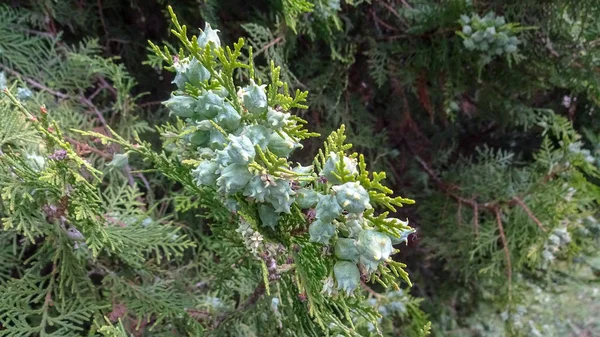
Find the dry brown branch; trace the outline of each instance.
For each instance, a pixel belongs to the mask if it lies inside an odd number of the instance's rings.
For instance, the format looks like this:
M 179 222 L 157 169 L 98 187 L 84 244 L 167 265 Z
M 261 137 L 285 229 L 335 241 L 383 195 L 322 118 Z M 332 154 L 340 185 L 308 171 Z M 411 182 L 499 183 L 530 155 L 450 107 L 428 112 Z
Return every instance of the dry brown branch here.
M 494 210 L 496 221 L 498 228 L 503 249 L 505 256 L 507 268 L 507 276 L 510 288 L 510 286 L 512 279 L 512 266 L 509 249 L 508 250 L 508 245 L 504 229 L 501 218 L 501 211 L 497 206 Z
M 512 200 L 513 200 L 525 211 L 528 216 L 542 231 L 547 232 L 547 230 L 543 225 L 541 222 L 533 213 L 523 201 L 519 197 L 515 196 Z

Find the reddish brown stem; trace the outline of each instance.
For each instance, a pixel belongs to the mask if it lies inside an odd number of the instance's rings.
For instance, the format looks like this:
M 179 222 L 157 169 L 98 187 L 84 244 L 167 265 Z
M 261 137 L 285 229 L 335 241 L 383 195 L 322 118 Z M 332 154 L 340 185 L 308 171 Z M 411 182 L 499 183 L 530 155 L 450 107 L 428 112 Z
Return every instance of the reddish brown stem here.
M 509 249 L 508 250 L 508 245 L 504 229 L 501 218 L 501 213 L 500 209 L 496 207 L 494 210 L 496 220 L 499 232 L 502 245 L 503 245 L 503 249 L 505 256 L 507 268 L 507 275 L 508 281 L 510 286 L 512 279 L 512 266 Z
M 533 213 L 528 207 L 520 198 L 515 196 L 512 200 L 513 200 L 525 211 L 528 216 L 542 231 L 547 232 L 547 230 L 543 225 L 541 222 Z
M 474 213 L 473 218 L 473 225 L 476 237 L 479 237 L 479 224 L 478 220 L 479 216 L 478 204 L 476 203 L 474 203 L 473 212 Z

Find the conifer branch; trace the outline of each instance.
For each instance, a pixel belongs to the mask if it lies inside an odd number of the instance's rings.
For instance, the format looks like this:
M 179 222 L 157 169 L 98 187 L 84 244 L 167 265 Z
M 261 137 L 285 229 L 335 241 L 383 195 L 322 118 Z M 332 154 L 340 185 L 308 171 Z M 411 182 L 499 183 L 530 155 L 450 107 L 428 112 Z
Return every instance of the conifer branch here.
M 511 288 L 512 278 L 512 265 L 507 241 L 504 229 L 501 218 L 501 211 L 497 206 L 494 210 L 495 218 L 504 252 L 506 261 L 506 270 L 508 282 L 509 289 Z
M 533 213 L 525 203 L 519 197 L 516 196 L 512 198 L 526 213 L 531 220 L 544 232 L 547 232 L 547 230 L 541 222 Z
M 35 88 L 49 93 L 59 98 L 64 99 L 68 99 L 69 97 L 68 95 L 51 89 L 44 85 L 32 79 L 24 77 L 24 76 L 17 72 L 2 64 L 0 64 L 0 68 L 10 74 L 22 80 L 30 85 Z

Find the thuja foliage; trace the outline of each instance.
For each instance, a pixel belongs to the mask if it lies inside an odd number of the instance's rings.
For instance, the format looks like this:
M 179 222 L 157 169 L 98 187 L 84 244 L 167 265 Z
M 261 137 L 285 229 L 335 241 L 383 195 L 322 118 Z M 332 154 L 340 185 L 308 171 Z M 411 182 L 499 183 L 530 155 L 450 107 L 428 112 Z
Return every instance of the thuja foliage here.
M 406 222 L 390 216 L 390 211 L 414 201 L 396 196 L 383 183 L 385 172 L 369 172 L 363 156 L 350 151 L 352 145 L 345 143 L 344 126 L 330 135 L 310 166 L 294 163 L 289 157 L 307 138 L 319 136 L 304 129 L 305 121 L 288 111 L 303 108 L 307 93 L 299 90 L 290 95 L 289 85 L 279 79 L 280 69 L 271 64 L 270 81 L 265 84 L 255 76 L 251 47 L 247 49 L 250 62 L 239 59 L 245 51 L 243 38 L 232 46 L 222 47 L 218 33 L 208 23 L 200 35 L 190 37 L 171 10 L 174 31 L 182 46 L 177 55 L 151 43 L 152 48 L 175 74 L 173 96 L 163 103 L 177 119 L 158 128 L 164 140 L 164 150 L 156 151 L 149 142 L 142 140 L 135 128 L 112 129 L 97 104 L 106 104 L 110 112 L 124 114 L 135 108 L 135 102 L 121 83 L 128 76 L 110 60 L 87 72 L 75 86 L 48 87 L 48 79 L 7 62 L 8 82 L 3 72 L 1 177 L 3 230 L 2 292 L 11 296 L 0 304 L 0 336 L 69 336 L 86 335 L 125 336 L 129 333 L 159 335 L 269 335 L 318 336 L 325 335 L 358 336 L 381 333 L 381 313 L 412 319 L 412 333 L 425 336 L 429 328 L 416 299 L 403 293 L 399 284 L 411 285 L 403 264 L 391 259 L 395 244 L 405 241 L 412 230 Z M 195 221 L 185 225 L 163 215 L 139 190 L 134 175 L 149 188 L 145 175 L 158 173 L 182 186 L 164 199 L 163 206 L 172 203 L 175 212 L 189 213 Z M 102 131 L 74 130 L 86 125 L 63 123 L 54 116 L 60 105 L 75 115 L 77 107 L 77 103 L 93 113 L 102 126 Z M 68 62 L 84 57 L 76 51 L 50 49 L 52 57 Z M 387 297 L 372 291 L 365 283 L 374 282 L 396 290 Z M 41 47 L 61 46 L 60 42 L 51 38 L 37 41 Z M 130 161 L 138 159 L 146 163 L 143 171 L 131 170 Z M 241 86 L 234 80 L 238 71 L 248 77 Z M 94 86 L 96 79 L 101 85 L 89 95 L 80 91 Z M 100 157 L 83 158 L 87 151 Z M 114 97 L 98 97 L 105 90 Z M 84 61 L 93 62 L 96 56 L 90 55 Z M 77 71 L 67 66 L 65 73 Z
M 420 202 L 412 218 L 420 230 L 410 255 L 419 294 L 427 299 L 423 306 L 434 318 L 434 333 L 441 335 L 545 335 L 564 335 L 568 324 L 556 325 L 533 308 L 537 298 L 589 287 L 597 282 L 598 217 L 597 112 L 599 43 L 597 16 L 599 8 L 594 1 L 437 1 L 414 1 L 330 2 L 328 21 L 316 5 L 311 13 L 298 16 L 294 32 L 279 22 L 249 16 L 245 25 L 251 44 L 263 52 L 255 62 L 284 59 L 292 85 L 320 89 L 309 98 L 312 122 L 327 127 L 343 120 L 348 127 L 348 136 L 371 155 L 373 163 L 384 166 Z M 273 5 L 271 15 L 279 17 L 283 12 Z
M 158 14 L 165 2 L 103 1 L 90 5 L 75 1 L 29 3 L 23 8 L 1 10 L 8 20 L 0 20 L 0 60 L 6 84 L 17 101 L 2 97 L 7 116 L 1 150 L 43 174 L 59 159 L 91 183 L 84 196 L 100 195 L 100 207 L 62 199 L 78 180 L 72 170 L 40 188 L 37 175 L 19 181 L 19 165 L 8 160 L 5 180 L 16 190 L 35 183 L 28 193 L 34 197 L 6 219 L 28 219 L 37 208 L 36 222 L 10 222 L 0 272 L 23 301 L 8 302 L 12 319 L 23 323 L 4 334 L 49 332 L 122 336 L 130 334 L 171 335 L 377 334 L 456 336 L 560 336 L 589 333 L 598 327 L 594 319 L 599 264 L 598 179 L 600 148 L 598 109 L 599 9 L 596 1 L 472 1 L 394 0 L 172 1 L 181 15 L 161 47 L 152 45 L 148 63 L 157 71 L 139 70 L 138 32 L 153 37 L 158 29 L 149 23 L 172 18 L 168 10 Z M 158 118 L 136 105 L 134 80 L 115 63 L 98 57 L 100 52 L 122 55 L 142 87 L 152 89 L 173 117 L 158 129 L 165 150 L 158 150 L 156 136 L 139 133 L 147 129 L 136 113 L 152 124 Z M 53 231 L 40 233 L 38 223 L 51 223 L 61 236 L 65 230 L 75 251 L 91 252 L 76 263 L 49 250 L 60 246 Z M 391 188 L 417 200 L 416 206 L 397 208 L 378 174 L 363 176 L 367 165 L 386 171 Z M 113 247 L 95 227 L 102 224 L 110 234 L 114 227 L 138 226 L 139 235 L 117 238 Z M 61 266 L 82 268 L 68 278 L 91 282 L 91 287 L 63 289 Z M 98 307 L 85 312 L 57 305 L 57 296 L 79 298 Z M 48 135 L 26 120 L 32 116 L 64 135 L 47 146 Z M 77 204 L 104 214 L 104 220 L 73 220 Z M 168 90 L 147 79 L 165 66 L 174 76 Z M 47 317 L 69 317 L 77 311 L 77 320 L 62 331 Z M 409 271 L 413 288 L 392 289 Z M 189 37 L 182 24 L 204 28 L 196 39 Z M 139 248 L 159 244 L 170 238 L 178 242 L 175 248 Z M 390 242 L 403 250 L 387 264 L 380 261 L 392 253 Z M 308 129 L 331 135 L 322 145 Z M 65 44 L 54 25 L 66 30 L 65 38 L 84 44 Z M 69 205 L 66 221 L 51 215 Z M 141 20 L 124 27 L 131 13 L 140 13 Z M 45 103 L 48 112 L 45 123 L 39 108 Z M 354 143 L 361 155 L 354 154 L 345 142 Z M 417 235 L 402 220 L 409 217 Z M 15 110 L 21 103 L 30 114 Z

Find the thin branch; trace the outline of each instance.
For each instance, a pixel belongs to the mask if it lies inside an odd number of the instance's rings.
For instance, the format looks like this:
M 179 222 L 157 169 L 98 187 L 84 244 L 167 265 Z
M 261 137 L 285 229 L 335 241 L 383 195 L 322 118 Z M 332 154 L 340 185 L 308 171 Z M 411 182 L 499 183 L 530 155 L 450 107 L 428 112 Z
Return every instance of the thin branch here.
M 213 331 L 217 329 L 223 324 L 227 321 L 233 318 L 236 314 L 241 313 L 248 309 L 256 304 L 256 303 L 262 296 L 265 292 L 265 285 L 262 280 L 255 289 L 253 293 L 248 297 L 248 299 L 235 310 L 231 312 L 222 315 L 218 317 L 213 327 Z
M 114 87 L 113 85 L 109 84 L 103 76 L 97 76 L 98 81 L 101 83 L 102 87 L 107 89 L 112 93 L 114 97 L 116 97 L 118 96 L 118 92 L 117 91 Z
M 477 203 L 473 200 L 462 197 L 452 192 L 442 181 L 437 175 L 428 165 L 423 159 L 418 156 L 419 155 L 414 154 L 417 161 L 426 172 L 437 185 L 443 191 L 448 195 L 458 201 L 466 204 L 474 208 Z M 489 207 L 491 206 L 484 205 L 484 207 Z
M 474 203 L 473 212 L 474 213 L 473 218 L 473 225 L 476 237 L 477 239 L 479 236 L 479 215 L 478 204 L 476 203 Z
M 460 201 L 458 201 L 457 218 L 457 222 L 459 227 L 462 226 L 462 202 Z
M 401 0 L 402 4 L 406 7 L 410 9 L 412 9 L 412 6 L 409 4 L 408 4 L 406 0 Z
M 396 28 L 387 23 L 381 19 L 377 17 L 376 12 L 373 10 L 371 13 L 376 23 L 381 25 L 388 29 L 388 30 L 396 32 L 400 30 Z
M 515 196 L 512 200 L 513 200 L 526 212 L 528 216 L 542 231 L 547 232 L 547 230 L 543 225 L 541 222 L 533 213 L 528 207 L 519 197 Z
M 107 126 L 108 125 L 103 115 L 102 114 L 93 103 L 92 101 L 85 97 L 80 97 L 80 102 L 82 103 L 90 109 L 96 115 L 98 119 L 106 130 L 108 132 L 109 130 Z
M 384 7 L 395 16 L 400 20 L 402 21 L 403 19 L 398 13 L 392 6 L 385 2 L 380 0 L 380 1 L 377 2 L 382 5 Z
M 143 108 L 156 105 L 160 105 L 163 101 L 149 101 L 151 102 L 147 102 L 139 104 L 138 107 Z
M 77 147 L 75 148 L 80 148 L 85 151 L 89 151 L 94 153 L 107 160 L 112 160 L 113 156 L 98 149 L 90 146 L 87 144 L 78 141 L 69 137 L 65 137 L 65 141 L 66 140 Z
M 509 289 L 511 284 L 512 278 L 512 266 L 509 249 L 508 250 L 508 245 L 504 229 L 501 218 L 501 211 L 497 206 L 494 210 L 496 220 L 499 231 L 500 236 L 502 245 L 503 245 L 503 249 L 505 256 L 507 268 L 507 276 L 509 284 Z
M 381 294 L 376 292 L 363 281 L 361 279 L 361 287 L 366 291 L 372 296 L 378 299 L 386 297 Z
M 19 73 L 13 70 L 2 64 L 0 64 L 0 68 L 1 68 L 8 73 L 12 75 L 21 79 L 29 84 L 33 87 L 40 90 L 47 92 L 59 98 L 64 99 L 68 99 L 69 97 L 68 95 L 51 89 L 42 84 L 31 79 L 27 78 L 23 76 Z
M 108 39 L 109 35 L 105 20 L 103 13 L 103 9 L 102 2 L 101 0 L 97 0 L 98 9 L 98 13 L 100 18 L 101 25 L 102 27 L 106 38 Z
M 255 53 L 253 54 L 253 58 L 264 52 L 269 48 L 277 44 L 283 40 L 283 36 L 279 36 L 268 43 Z

